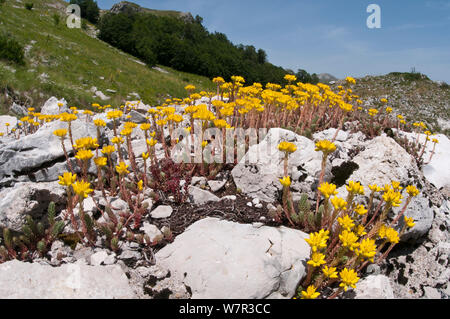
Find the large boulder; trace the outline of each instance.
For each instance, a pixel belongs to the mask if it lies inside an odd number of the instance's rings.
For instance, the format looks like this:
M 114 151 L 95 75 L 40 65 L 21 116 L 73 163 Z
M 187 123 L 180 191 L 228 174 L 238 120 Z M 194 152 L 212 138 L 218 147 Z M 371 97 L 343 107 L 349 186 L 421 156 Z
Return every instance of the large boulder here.
M 272 128 L 265 137 L 259 144 L 251 146 L 246 154 L 232 170 L 232 176 L 237 187 L 244 193 L 253 198 L 258 198 L 267 202 L 272 202 L 277 198 L 277 194 L 282 188 L 279 180 L 283 175 L 283 168 L 284 154 L 278 150 L 278 144 L 283 141 L 293 142 L 297 147 L 297 150 L 289 156 L 288 174 L 290 175 L 292 182 L 291 186 L 294 196 L 300 192 L 311 193 L 313 184 L 318 179 L 321 170 L 322 152 L 315 152 L 315 146 L 314 142 L 307 138 L 296 134 L 291 131 L 279 128 Z M 329 171 L 332 166 L 328 165 L 327 170 Z
M 383 275 L 379 274 L 380 275 L 370 275 L 361 280 L 356 284 L 356 288 L 354 289 L 355 299 L 394 299 L 394 293 L 392 288 L 390 282 L 389 278 Z
M 155 256 L 157 264 L 170 270 L 171 274 L 191 289 L 193 298 L 250 298 L 254 299 L 269 298 L 291 298 L 294 294 L 299 283 L 306 273 L 306 262 L 310 254 L 310 248 L 304 240 L 308 235 L 300 231 L 284 227 L 272 227 L 247 224 L 241 224 L 208 217 L 191 225 L 170 244 L 161 249 Z
M 17 124 L 17 118 L 13 116 L 3 115 L 1 116 L 0 117 L 0 133 L 4 133 L 5 137 L 7 133 L 7 132 L 11 132 L 11 129 L 15 127 Z M 9 126 L 8 128 L 7 124 L 8 122 Z
M 90 266 L 82 264 L 66 264 L 59 267 L 55 267 L 33 263 L 21 262 L 17 260 L 13 260 L 0 264 L 0 298 L 11 299 L 9 298 L 30 299 L 130 299 L 136 297 L 131 287 L 125 274 L 119 265 L 109 266 Z
M 53 133 L 56 129 L 67 128 L 67 123 L 59 121 L 54 121 L 43 125 L 36 132 L 5 144 L 0 144 L 0 180 L 11 178 L 17 178 L 18 176 L 25 175 L 36 172 L 43 168 L 52 166 L 58 162 L 64 162 L 65 158 L 59 137 L 55 136 Z M 89 136 L 97 138 L 97 130 L 94 124 L 84 122 L 80 120 L 74 120 L 71 124 L 73 140 Z M 68 153 L 72 153 L 73 149 L 68 137 L 65 139 L 65 146 Z M 103 135 L 103 129 L 101 129 L 101 139 Z
M 66 201 L 65 190 L 58 182 L 44 183 L 38 183 L 29 182 L 25 183 L 18 183 L 13 187 L 9 188 L 5 188 L 0 191 L 0 228 L 6 227 L 16 231 L 20 231 L 25 223 L 25 219 L 26 215 L 30 215 L 36 219 L 40 219 L 46 214 L 49 203 L 52 201 L 59 205 L 63 205 Z
M 400 182 L 402 187 L 409 185 L 415 185 L 421 192 L 417 197 L 413 198 L 404 214 L 415 219 L 416 225 L 411 229 L 406 231 L 402 237 L 402 241 L 417 239 L 426 234 L 431 227 L 434 215 L 432 206 L 429 197 L 432 196 L 433 188 L 427 184 L 414 159 L 409 153 L 391 138 L 384 135 L 382 135 L 367 141 L 364 145 L 364 149 L 351 160 L 359 167 L 347 178 L 346 182 L 351 181 L 360 182 L 365 188 L 367 194 L 371 191 L 367 188 L 369 184 L 376 184 L 380 186 L 396 181 Z M 393 208 L 390 217 L 395 218 L 402 208 L 403 204 L 398 207 Z M 347 192 L 345 186 L 341 186 L 338 190 L 340 197 L 346 198 Z M 405 192 L 404 199 L 408 196 Z
M 54 115 L 69 111 L 69 109 L 67 105 L 67 103 L 64 98 L 60 100 L 55 97 L 50 97 L 45 103 L 42 107 L 40 112 L 41 114 L 50 115 Z M 58 106 L 58 103 L 62 103 L 62 106 Z
M 431 137 L 431 140 L 435 138 L 439 141 L 434 148 L 432 141 L 428 141 L 423 155 L 422 157 L 425 164 L 422 169 L 424 174 L 428 181 L 435 185 L 439 189 L 445 187 L 450 189 L 450 167 L 448 164 L 450 160 L 450 141 L 446 135 L 442 134 L 436 134 Z M 411 142 L 420 144 L 422 148 L 426 138 L 426 134 L 420 134 L 398 131 L 399 136 L 407 138 Z M 434 149 L 434 153 L 432 156 L 430 162 L 430 157 Z

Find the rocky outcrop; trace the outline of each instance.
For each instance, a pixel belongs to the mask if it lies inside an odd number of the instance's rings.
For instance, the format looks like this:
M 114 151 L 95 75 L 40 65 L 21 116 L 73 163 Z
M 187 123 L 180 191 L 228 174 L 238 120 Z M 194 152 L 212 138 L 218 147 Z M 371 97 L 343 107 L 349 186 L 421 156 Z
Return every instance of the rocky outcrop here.
M 302 192 L 307 193 L 311 193 L 311 187 L 320 174 L 322 154 L 315 151 L 315 146 L 314 142 L 307 138 L 296 134 L 291 131 L 279 128 L 272 128 L 265 137 L 259 144 L 251 146 L 248 151 L 232 171 L 232 175 L 237 188 L 247 195 L 253 198 L 258 198 L 267 202 L 273 202 L 278 197 L 277 193 L 282 187 L 279 180 L 283 175 L 283 155 L 278 149 L 278 144 L 282 141 L 292 142 L 297 146 L 297 150 L 289 156 L 289 161 L 288 172 L 291 177 L 292 182 L 291 186 L 294 194 Z M 331 168 L 329 164 L 328 170 Z
M 54 115 L 69 111 L 69 109 L 67 105 L 67 103 L 64 98 L 60 100 L 59 100 L 55 97 L 51 97 L 51 98 L 47 100 L 41 109 L 40 113 L 42 114 L 49 115 Z M 57 105 L 59 104 L 63 104 L 61 106 Z
M 41 219 L 46 212 L 49 204 L 51 201 L 60 206 L 64 205 L 66 202 L 66 194 L 65 189 L 56 182 L 46 183 L 38 183 L 28 182 L 26 183 L 17 183 L 14 187 L 2 189 L 0 192 L 0 228 L 6 227 L 16 231 L 21 231 L 22 227 L 25 223 L 25 219 L 26 215 L 30 215 L 37 220 Z
M 64 163 L 65 159 L 61 143 L 59 138 L 52 133 L 57 129 L 67 128 L 67 123 L 59 121 L 54 121 L 43 125 L 34 133 L 9 142 L 4 144 L 0 144 L 0 185 L 14 182 L 21 179 L 19 177 L 36 173 L 42 170 L 53 166 L 58 163 Z M 75 120 L 71 124 L 73 140 L 89 136 L 97 138 L 97 131 L 94 124 L 79 120 Z M 73 148 L 67 136 L 65 142 L 65 146 L 68 153 L 72 153 Z M 58 173 L 51 174 L 56 181 Z M 43 175 L 49 175 L 48 173 L 42 172 Z M 64 170 L 65 166 L 60 168 Z M 101 131 L 103 135 L 103 128 Z
M 119 265 L 109 266 L 90 266 L 79 263 L 63 265 L 59 267 L 53 267 L 36 263 L 27 263 L 14 260 L 0 264 L 0 298 L 49 299 L 125 299 L 134 298 L 135 296 L 128 282 L 129 281 Z
M 310 249 L 304 239 L 306 234 L 300 231 L 282 227 L 277 228 L 247 224 L 241 224 L 220 220 L 216 218 L 205 218 L 193 224 L 183 233 L 177 237 L 174 242 L 166 246 L 155 255 L 158 264 L 170 270 L 171 274 L 180 280 L 191 289 L 193 298 L 289 298 L 293 296 L 299 282 L 305 274 L 306 261 L 309 257 Z

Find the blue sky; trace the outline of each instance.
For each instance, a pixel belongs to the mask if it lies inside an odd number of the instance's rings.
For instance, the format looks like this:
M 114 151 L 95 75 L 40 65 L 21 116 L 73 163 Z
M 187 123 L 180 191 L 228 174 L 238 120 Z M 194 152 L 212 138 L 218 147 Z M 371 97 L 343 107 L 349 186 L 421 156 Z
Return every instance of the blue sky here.
M 281 1 L 249 0 L 137 0 L 132 1 L 144 7 L 165 10 L 189 11 L 194 16 L 198 14 L 203 18 L 203 23 L 210 32 L 216 31 L 225 33 L 233 43 L 251 45 L 266 50 L 270 62 L 295 71 L 300 68 L 312 73 L 330 73 L 340 78 L 350 75 L 357 76 L 386 74 L 393 71 L 408 72 L 413 67 L 419 72 L 427 74 L 432 80 L 450 82 L 450 0 L 347 0 L 343 1 L 329 0 L 285 0 Z M 381 29 L 369 29 L 366 25 L 367 17 L 371 14 L 366 12 L 367 5 L 374 3 L 381 7 Z M 106 10 L 120 0 L 97 0 L 99 7 Z

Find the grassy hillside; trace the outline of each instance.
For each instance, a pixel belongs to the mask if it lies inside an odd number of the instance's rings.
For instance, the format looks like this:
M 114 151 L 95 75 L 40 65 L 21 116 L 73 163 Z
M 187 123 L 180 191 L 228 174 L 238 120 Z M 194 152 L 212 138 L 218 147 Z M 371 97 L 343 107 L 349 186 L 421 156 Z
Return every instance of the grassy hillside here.
M 10 62 L 0 61 L 0 112 L 6 113 L 13 101 L 19 101 L 29 106 L 41 106 L 43 102 L 51 96 L 64 97 L 71 106 L 85 107 L 94 102 L 105 104 L 118 105 L 127 100 L 137 100 L 136 96 L 130 93 L 137 93 L 144 102 L 154 104 L 169 96 L 185 97 L 184 86 L 191 83 L 202 89 L 214 88 L 212 82 L 204 77 L 181 72 L 165 67 L 157 69 L 149 68 L 135 58 L 118 50 L 92 36 L 92 26 L 87 25 L 87 29 L 67 29 L 65 9 L 69 3 L 59 0 L 32 0 L 34 6 L 32 10 L 25 10 L 24 1 L 10 0 L 0 6 L 0 33 L 12 34 L 25 48 L 25 65 L 21 66 Z M 91 92 L 93 86 L 111 98 L 103 101 Z M 61 18 L 59 24 L 55 24 L 55 14 Z M 116 91 L 109 93 L 107 89 Z
M 392 107 L 394 113 L 401 114 L 410 121 L 424 121 L 436 132 L 442 132 L 450 137 L 450 87 L 448 84 L 435 82 L 420 73 L 405 73 L 394 72 L 380 76 L 368 76 L 358 79 L 353 88 L 355 94 L 360 95 L 367 105 L 373 107 L 379 107 L 381 98 L 388 98 L 388 105 Z M 333 86 L 342 85 L 343 81 L 338 81 Z

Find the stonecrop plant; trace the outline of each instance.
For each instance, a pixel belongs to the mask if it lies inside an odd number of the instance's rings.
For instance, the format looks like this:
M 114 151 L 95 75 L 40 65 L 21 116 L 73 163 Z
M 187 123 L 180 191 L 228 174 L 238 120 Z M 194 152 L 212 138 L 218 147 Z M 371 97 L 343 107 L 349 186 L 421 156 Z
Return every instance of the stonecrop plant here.
M 394 181 L 381 187 L 375 184 L 369 185 L 369 201 L 367 207 L 360 203 L 358 197 L 365 195 L 367 190 L 359 182 L 349 181 L 346 187 L 347 194 L 346 198 L 337 197 L 338 192 L 334 183 L 322 182 L 325 165 L 322 165 L 318 190 L 316 210 L 305 209 L 306 198 L 300 201 L 299 213 L 294 213 L 296 222 L 302 225 L 303 229 L 310 231 L 310 237 L 306 241 L 311 249 L 311 256 L 307 264 L 307 274 L 299 289 L 299 297 L 310 299 L 319 297 L 322 290 L 326 287 L 339 283 L 339 288 L 327 298 L 335 298 L 343 291 L 347 291 L 350 287 L 355 288 L 362 270 L 370 263 L 379 263 L 386 258 L 388 254 L 399 241 L 401 237 L 408 228 L 412 228 L 415 224 L 413 219 L 404 215 L 407 207 L 411 200 L 420 193 L 415 186 L 409 184 L 403 192 L 399 182 Z M 316 151 L 323 151 L 323 164 L 329 154 L 337 148 L 332 142 L 325 140 L 316 142 Z M 388 213 L 392 207 L 399 207 L 406 198 L 399 213 L 392 221 L 388 221 Z M 289 197 L 288 185 L 279 180 L 283 185 L 285 194 Z M 375 198 L 379 203 L 374 206 Z M 285 173 L 284 179 L 290 179 Z M 403 216 L 403 223 L 398 222 Z M 319 209 L 319 201 L 323 202 Z
M 332 128 L 337 129 L 332 139 L 316 141 L 316 151 L 322 153 L 321 171 L 317 183 L 315 208 L 311 206 L 306 194 L 302 195 L 296 208 L 290 190 L 292 181 L 288 173 L 289 157 L 295 152 L 302 152 L 295 143 L 284 141 L 277 146 L 283 156 L 283 174 L 279 180 L 282 186 L 282 204 L 276 219 L 282 223 L 284 215 L 289 225 L 310 233 L 307 243 L 311 246 L 311 257 L 307 264 L 307 273 L 299 289 L 299 298 L 323 298 L 322 291 L 337 284 L 338 289 L 327 298 L 334 298 L 349 288 L 354 288 L 364 268 L 370 263 L 380 263 L 398 242 L 403 233 L 414 225 L 414 221 L 403 213 L 418 191 L 412 184 L 403 189 L 396 180 L 386 185 L 362 185 L 356 181 L 348 181 L 346 198 L 339 197 L 336 185 L 323 181 L 328 156 L 336 150 L 335 140 L 346 123 L 357 123 L 351 130 L 363 132 L 370 138 L 380 134 L 385 128 L 397 128 L 396 138 L 420 161 L 432 134 L 422 121 L 410 125 L 402 115 L 392 116 L 393 110 L 386 99 L 381 99 L 377 105 L 365 105 L 351 89 L 357 80 L 349 76 L 336 93 L 328 85 L 320 83 L 316 85 L 298 82 L 294 75 L 287 74 L 284 86 L 275 83 L 245 85 L 245 79 L 234 75 L 228 83 L 221 77 L 214 78 L 215 92 L 198 91 L 194 85 L 186 85 L 187 98 L 169 98 L 160 105 L 146 108 L 138 123 L 133 120 L 132 111 L 136 111 L 141 102 L 125 104 L 115 108 L 110 105 L 92 104 L 92 110 L 79 111 L 75 106 L 55 115 L 41 114 L 31 107 L 14 128 L 7 124 L 2 136 L 19 139 L 23 135 L 33 134 L 48 122 L 59 121 L 65 124 L 53 132 L 59 142 L 67 163 L 67 171 L 59 176 L 59 184 L 66 189 L 67 201 L 65 212 L 60 218 L 68 223 L 78 242 L 87 245 L 94 245 L 98 236 L 105 235 L 107 244 L 112 250 L 117 251 L 121 240 L 135 241 L 140 244 L 155 245 L 164 239 L 171 239 L 170 229 L 163 238 L 151 239 L 140 231 L 142 221 L 149 213 L 147 197 L 155 201 L 170 200 L 179 203 L 186 202 L 191 176 L 204 176 L 212 180 L 224 167 L 224 161 L 232 165 L 238 164 L 240 150 L 246 151 L 254 139 L 247 136 L 239 143 L 234 130 L 251 128 L 258 135 L 261 129 L 283 127 L 310 138 L 314 132 Z M 7 229 L 0 252 L 3 261 L 20 255 L 26 258 L 33 247 L 44 254 L 50 242 L 61 233 L 62 227 L 52 214 L 48 232 L 29 222 L 29 227 L 35 235 L 13 240 Z M 74 138 L 73 122 L 80 119 L 95 125 L 96 135 Z M 102 216 L 102 223 L 85 211 L 85 200 L 88 196 L 93 199 Z M 417 136 L 413 142 L 398 138 L 398 130 L 413 131 Z M 129 210 L 118 211 L 110 201 L 113 196 L 127 203 Z M 391 208 L 403 205 L 397 217 L 389 222 L 387 216 Z M 107 126 L 112 129 L 112 135 L 105 139 L 103 132 Z M 140 146 L 133 141 L 135 135 L 142 136 Z M 429 158 L 431 161 L 438 139 L 433 139 L 433 150 Z M 223 147 L 231 142 L 238 144 L 238 148 Z M 369 196 L 367 206 L 362 203 L 362 196 Z M 182 160 L 174 162 L 173 154 L 181 156 Z M 421 131 L 426 135 L 425 141 L 419 141 Z M 98 196 L 107 204 L 99 206 Z M 31 243 L 28 249 L 20 243 Z M 65 105 L 58 103 L 60 110 Z M 104 113 L 99 117 L 94 113 Z

